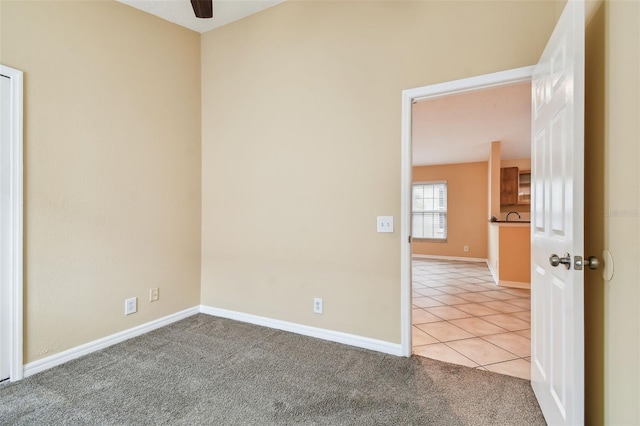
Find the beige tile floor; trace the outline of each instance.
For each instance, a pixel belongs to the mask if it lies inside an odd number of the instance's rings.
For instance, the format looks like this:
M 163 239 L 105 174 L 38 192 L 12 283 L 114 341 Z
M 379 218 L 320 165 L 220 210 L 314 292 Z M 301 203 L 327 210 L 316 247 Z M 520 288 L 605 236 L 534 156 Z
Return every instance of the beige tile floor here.
M 413 259 L 412 264 L 413 273 L 412 298 L 413 305 L 412 322 L 413 353 L 425 357 L 527 379 L 530 379 L 530 290 L 497 287 L 485 263 L 423 259 Z

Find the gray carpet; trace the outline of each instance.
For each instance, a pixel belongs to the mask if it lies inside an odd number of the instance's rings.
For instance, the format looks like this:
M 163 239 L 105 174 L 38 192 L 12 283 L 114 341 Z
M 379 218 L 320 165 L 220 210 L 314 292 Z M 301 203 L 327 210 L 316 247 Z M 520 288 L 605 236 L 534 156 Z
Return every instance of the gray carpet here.
M 0 385 L 0 425 L 75 425 L 88 424 L 111 425 L 483 425 L 526 425 L 545 424 L 528 381 L 417 357 L 401 358 L 239 322 L 199 314 L 176 323 L 32 376 L 19 382 Z

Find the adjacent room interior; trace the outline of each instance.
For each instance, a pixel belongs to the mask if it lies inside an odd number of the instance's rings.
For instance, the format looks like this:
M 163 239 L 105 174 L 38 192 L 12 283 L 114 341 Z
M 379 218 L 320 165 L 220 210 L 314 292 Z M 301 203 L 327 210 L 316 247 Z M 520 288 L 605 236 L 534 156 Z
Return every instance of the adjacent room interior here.
M 530 253 L 529 220 L 530 213 L 531 85 L 529 81 L 504 85 L 414 101 L 412 113 L 413 181 L 412 232 L 413 306 L 413 354 L 529 379 L 530 373 Z

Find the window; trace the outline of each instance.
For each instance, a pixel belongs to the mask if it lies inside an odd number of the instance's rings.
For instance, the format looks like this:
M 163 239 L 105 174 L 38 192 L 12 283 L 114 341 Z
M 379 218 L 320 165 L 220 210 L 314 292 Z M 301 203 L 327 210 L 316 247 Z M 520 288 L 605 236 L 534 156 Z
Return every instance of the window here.
M 412 192 L 412 238 L 439 240 L 446 240 L 447 236 L 447 182 L 428 182 L 414 184 Z

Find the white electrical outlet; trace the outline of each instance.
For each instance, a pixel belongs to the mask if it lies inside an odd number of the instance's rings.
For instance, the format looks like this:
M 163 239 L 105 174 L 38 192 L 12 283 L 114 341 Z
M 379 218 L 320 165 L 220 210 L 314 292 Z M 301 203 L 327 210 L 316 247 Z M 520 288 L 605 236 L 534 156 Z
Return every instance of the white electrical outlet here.
M 313 307 L 314 313 L 322 314 L 323 312 L 323 299 L 321 298 L 314 298 L 314 305 Z
M 125 315 L 127 315 L 132 314 L 137 312 L 137 299 L 135 296 L 134 298 L 130 298 L 125 300 Z
M 149 297 L 149 301 L 151 302 L 159 300 L 159 288 L 151 288 L 150 291 Z
M 469 246 L 467 245 L 466 244 L 463 248 L 464 252 L 469 252 Z

